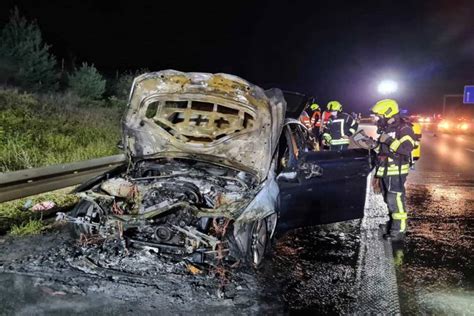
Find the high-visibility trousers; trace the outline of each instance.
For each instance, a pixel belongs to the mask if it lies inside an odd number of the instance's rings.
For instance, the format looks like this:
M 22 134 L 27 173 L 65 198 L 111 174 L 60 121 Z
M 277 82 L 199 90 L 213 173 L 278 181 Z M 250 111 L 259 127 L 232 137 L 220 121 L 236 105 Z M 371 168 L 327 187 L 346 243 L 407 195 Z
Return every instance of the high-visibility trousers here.
M 388 223 L 388 233 L 403 233 L 406 231 L 407 221 L 407 216 L 405 199 L 405 188 L 404 186 L 407 178 L 407 174 L 402 174 L 400 175 L 394 175 L 386 176 L 382 178 L 383 189 L 385 201 L 387 204 L 390 214 L 390 219 Z
M 334 151 L 347 150 L 349 146 L 350 140 L 347 138 L 342 138 L 340 139 L 331 139 L 329 142 L 329 150 Z

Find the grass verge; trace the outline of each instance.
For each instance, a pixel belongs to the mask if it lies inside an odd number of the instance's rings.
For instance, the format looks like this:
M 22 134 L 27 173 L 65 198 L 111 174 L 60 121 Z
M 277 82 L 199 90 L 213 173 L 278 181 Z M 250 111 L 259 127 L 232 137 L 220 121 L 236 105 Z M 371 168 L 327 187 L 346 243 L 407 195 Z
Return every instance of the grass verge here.
M 44 224 L 42 220 L 35 220 L 31 219 L 27 222 L 23 223 L 19 225 L 13 225 L 10 231 L 10 235 L 15 236 L 19 236 L 36 235 L 40 233 L 43 229 L 45 225 Z
M 117 154 L 116 144 L 120 138 L 120 118 L 124 110 L 125 102 L 117 99 L 112 99 L 97 101 L 85 100 L 71 94 L 63 94 L 59 93 L 44 95 L 21 93 L 13 89 L 0 89 L 0 173 L 12 171 L 91 159 Z M 54 202 L 57 208 L 65 208 L 71 206 L 77 202 L 77 197 L 67 194 L 72 188 L 68 188 L 0 204 L 0 235 L 8 232 L 12 235 L 19 236 L 39 233 L 44 227 L 42 212 L 32 212 L 31 207 L 40 202 L 49 201 Z
M 86 101 L 70 95 L 56 95 L 42 96 L 18 92 L 14 90 L 0 90 L 0 172 L 4 172 L 64 163 L 73 162 L 117 154 L 116 144 L 120 138 L 120 117 L 124 110 L 123 106 L 111 105 L 105 101 Z
M 42 221 L 43 217 L 43 213 L 39 211 L 34 212 L 31 209 L 35 204 L 46 201 L 52 201 L 56 205 L 55 208 L 60 208 L 60 209 L 72 207 L 79 199 L 74 195 L 69 193 L 72 189 L 71 187 L 62 189 L 7 202 L 4 203 L 0 203 L 0 234 L 9 233 L 16 236 L 28 234 L 38 233 L 45 227 Z

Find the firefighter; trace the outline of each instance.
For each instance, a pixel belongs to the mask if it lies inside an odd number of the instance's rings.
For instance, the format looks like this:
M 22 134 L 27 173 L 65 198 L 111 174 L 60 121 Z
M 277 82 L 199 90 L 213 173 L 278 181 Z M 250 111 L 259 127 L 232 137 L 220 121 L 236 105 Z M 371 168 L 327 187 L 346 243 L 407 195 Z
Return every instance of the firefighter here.
M 309 130 L 310 134 L 310 141 L 317 151 L 320 147 L 320 126 L 321 122 L 320 121 L 321 113 L 319 105 L 312 100 L 306 107 L 301 114 L 299 118 L 300 122 Z
M 307 111 L 305 110 L 303 110 L 299 117 L 299 121 L 307 128 L 310 129 L 311 127 L 310 121 L 310 117 Z
M 331 116 L 331 112 L 326 110 L 322 112 L 321 117 L 320 130 L 320 134 L 322 134 Z
M 313 102 L 314 103 L 312 103 L 306 107 L 300 116 L 300 121 L 310 130 L 314 128 L 315 128 L 319 129 L 320 123 L 321 112 L 318 104 Z
M 316 130 L 320 130 L 319 129 L 321 122 L 321 111 L 320 107 L 317 103 L 313 103 L 310 105 L 310 109 L 312 113 L 310 122 L 311 122 L 312 129 Z
M 330 101 L 327 106 L 327 110 L 332 114 L 324 128 L 322 137 L 325 144 L 329 146 L 329 150 L 344 150 L 348 148 L 350 141 L 350 136 L 354 135 L 357 130 L 358 124 L 349 114 L 342 112 L 342 105 L 337 101 Z
M 310 131 L 314 140 L 314 146 L 317 151 L 319 151 L 321 147 L 321 131 L 320 133 L 321 127 L 321 110 L 319 105 L 313 102 L 309 107 L 312 113 L 311 116 L 310 120 L 310 124 L 311 128 Z
M 405 189 L 404 185 L 410 168 L 412 152 L 415 145 L 415 136 L 411 123 L 400 116 L 397 101 L 390 99 L 385 99 L 376 103 L 371 110 L 378 118 L 377 124 L 379 133 L 377 152 L 377 162 L 376 177 L 381 179 L 381 186 L 390 214 L 390 219 L 386 226 L 384 234 L 384 238 L 390 240 L 403 240 L 405 236 L 406 228 L 407 215 L 405 203 Z

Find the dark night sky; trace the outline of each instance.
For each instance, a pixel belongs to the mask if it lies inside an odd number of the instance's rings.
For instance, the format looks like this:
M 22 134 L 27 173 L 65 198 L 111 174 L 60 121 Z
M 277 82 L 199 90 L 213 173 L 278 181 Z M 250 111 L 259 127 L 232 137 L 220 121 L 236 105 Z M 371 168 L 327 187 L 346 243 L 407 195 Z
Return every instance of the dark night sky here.
M 27 18 L 36 19 L 47 41 L 56 55 L 69 61 L 73 55 L 78 63 L 84 61 L 92 62 L 104 73 L 145 67 L 151 70 L 174 69 L 185 71 L 224 72 L 235 74 L 266 88 L 272 86 L 309 93 L 317 96 L 322 105 L 331 99 L 340 100 L 348 110 L 366 111 L 380 96 L 376 92 L 376 83 L 387 76 L 400 82 L 401 88 L 396 97 L 405 108 L 433 110 L 442 103 L 442 95 L 446 93 L 462 93 L 464 84 L 474 84 L 474 1 L 437 0 L 389 1 L 380 0 L 371 2 L 353 1 L 298 2 L 294 1 L 223 1 L 217 2 L 191 1 L 121 1 L 105 2 L 82 0 L 16 1 L 2 0 L 0 21 L 2 25 L 8 20 L 8 11 L 16 5 Z

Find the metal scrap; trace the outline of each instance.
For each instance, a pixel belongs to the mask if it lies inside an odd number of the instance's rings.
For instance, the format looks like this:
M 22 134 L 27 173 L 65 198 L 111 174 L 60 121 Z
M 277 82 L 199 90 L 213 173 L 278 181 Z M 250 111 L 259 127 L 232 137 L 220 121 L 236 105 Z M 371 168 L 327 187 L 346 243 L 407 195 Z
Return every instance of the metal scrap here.
M 187 270 L 194 275 L 199 274 L 201 274 L 203 271 L 195 266 L 191 264 L 188 263 L 186 266 Z
M 196 228 L 188 226 L 186 226 L 182 228 L 176 225 L 172 225 L 172 227 L 178 231 L 183 233 L 201 243 L 207 246 L 210 246 L 215 251 L 216 247 L 220 242 L 218 239 L 212 236 L 199 232 Z
M 113 178 L 106 181 L 101 185 L 101 189 L 113 196 L 125 198 L 130 196 L 132 193 L 134 189 L 134 187 L 133 183 L 122 178 L 118 177 L 119 178 Z
M 96 245 L 99 244 L 103 243 L 105 240 L 106 239 L 99 235 L 92 235 L 80 234 L 80 237 L 78 243 L 82 246 Z

